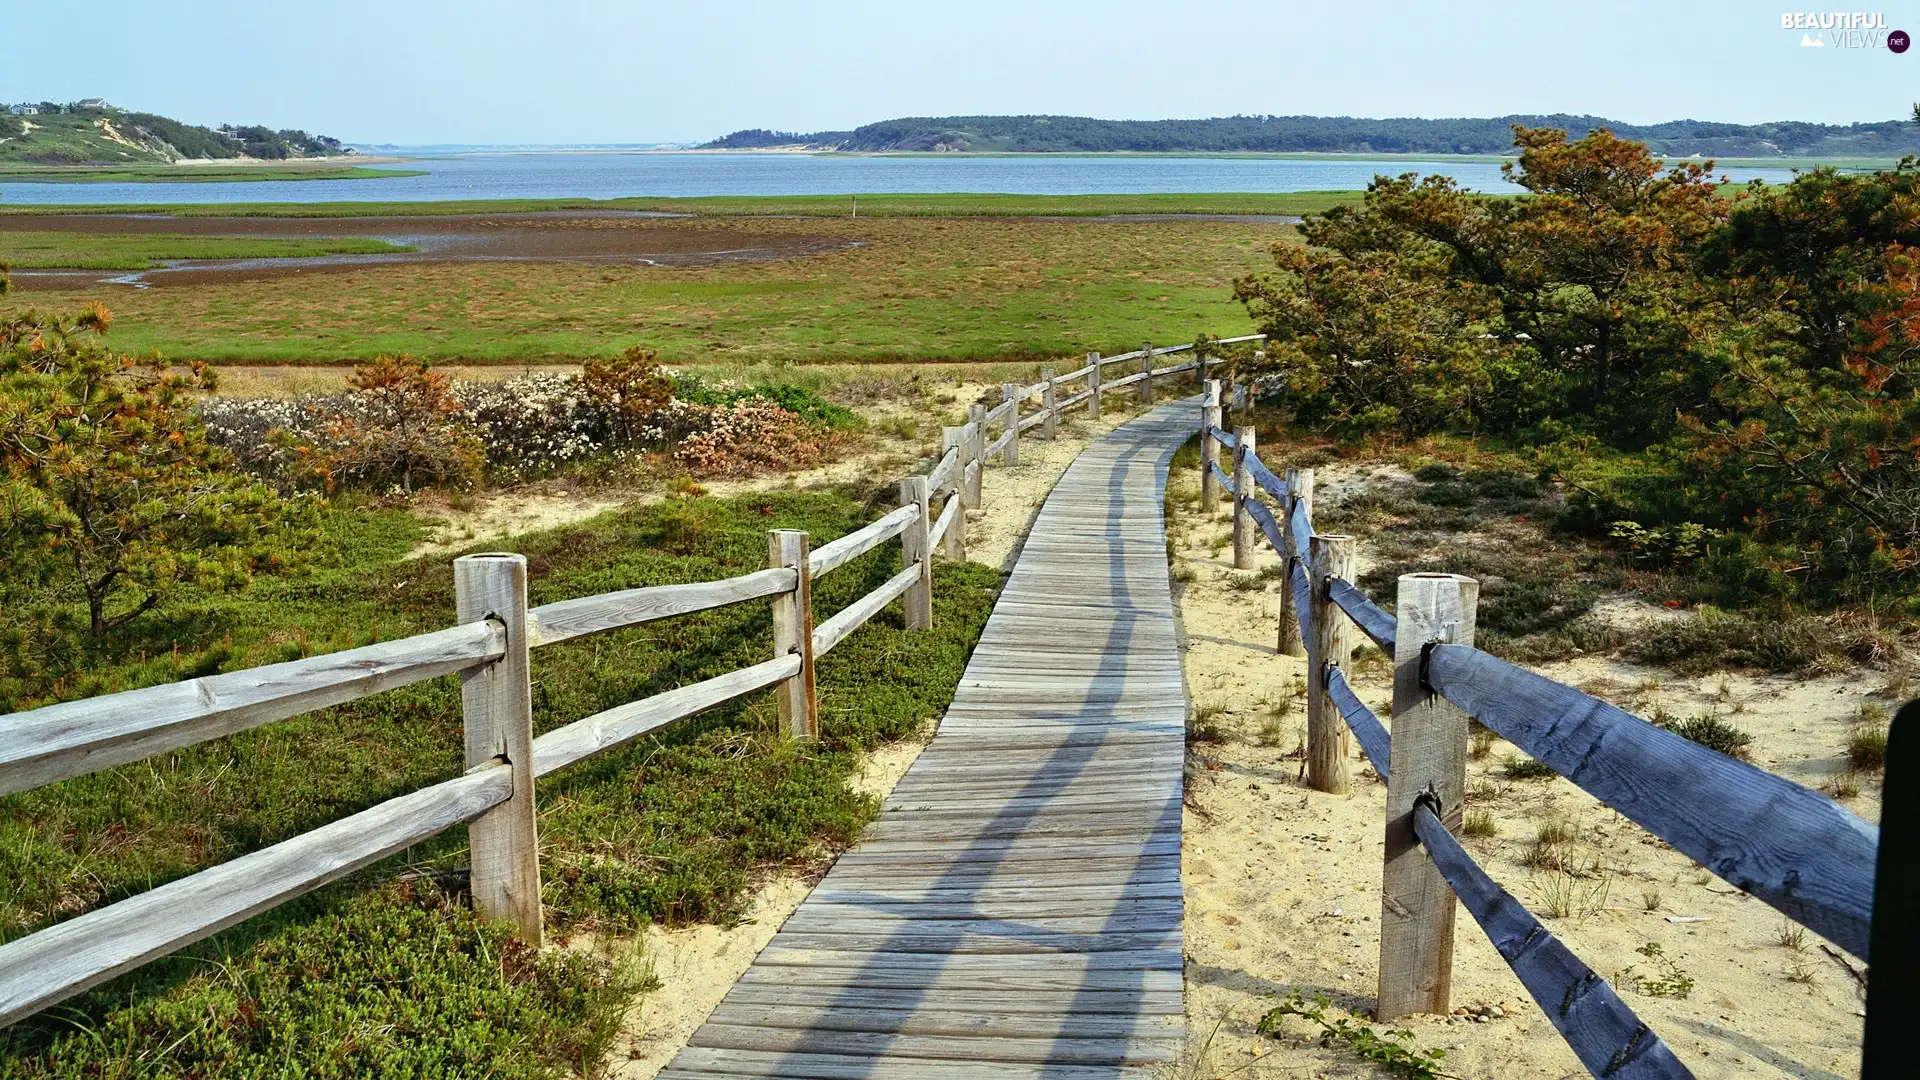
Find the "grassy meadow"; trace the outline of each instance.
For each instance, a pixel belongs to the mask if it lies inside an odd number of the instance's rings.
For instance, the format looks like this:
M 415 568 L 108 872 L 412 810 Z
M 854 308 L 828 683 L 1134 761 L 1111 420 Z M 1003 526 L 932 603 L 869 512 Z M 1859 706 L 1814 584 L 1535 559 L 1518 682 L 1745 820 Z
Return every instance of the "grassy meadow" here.
M 990 360 L 1129 350 L 1143 340 L 1184 341 L 1200 333 L 1243 334 L 1251 324 L 1229 291 L 1232 280 L 1270 265 L 1268 246 L 1295 234 L 1285 223 L 1236 220 L 1036 220 L 1020 217 L 866 217 L 861 218 L 743 217 L 728 221 L 743 246 L 789 234 L 858 244 L 824 254 L 696 269 L 536 262 L 438 263 L 136 289 L 106 286 L 59 294 L 59 301 L 103 300 L 117 316 L 112 340 L 118 348 L 228 364 L 346 364 L 384 353 L 410 354 L 440 363 L 561 363 L 644 343 L 670 363 L 783 363 Z M 51 303 L 49 294 L 23 293 L 0 302 L 0 310 Z M 73 232 L 70 258 L 81 258 L 98 237 Z M 0 233 L 0 259 L 23 234 Z M 148 238 L 115 237 L 130 253 Z M 34 248 L 38 266 L 63 256 Z M 711 228 L 698 219 L 663 227 Z

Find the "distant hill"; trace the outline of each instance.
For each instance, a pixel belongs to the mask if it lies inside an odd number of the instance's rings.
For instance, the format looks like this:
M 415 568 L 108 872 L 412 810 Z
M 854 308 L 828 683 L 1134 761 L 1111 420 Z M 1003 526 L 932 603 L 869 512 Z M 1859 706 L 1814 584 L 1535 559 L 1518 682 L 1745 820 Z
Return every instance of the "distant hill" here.
M 43 102 L 0 106 L 0 161 L 52 164 L 134 163 L 169 163 L 183 159 L 239 159 L 284 160 L 354 153 L 338 140 L 297 130 L 275 130 L 259 126 L 225 126 L 214 128 L 187 124 L 154 114 L 124 110 L 97 100 L 66 104 Z
M 788 133 L 757 129 L 739 131 L 707 144 L 703 148 L 734 149 L 793 147 L 843 151 L 1070 152 L 1303 152 L 1425 154 L 1512 154 L 1512 124 L 1560 128 L 1578 136 L 1601 126 L 1670 157 L 1897 157 L 1920 152 L 1920 130 L 1907 120 L 1831 125 L 1789 121 L 1749 125 L 1682 120 L 1649 125 L 1626 124 L 1594 116 L 1557 114 L 1448 119 L 1287 116 L 1241 116 L 1188 120 L 1134 121 L 1061 116 L 989 116 L 893 119 L 842 132 Z

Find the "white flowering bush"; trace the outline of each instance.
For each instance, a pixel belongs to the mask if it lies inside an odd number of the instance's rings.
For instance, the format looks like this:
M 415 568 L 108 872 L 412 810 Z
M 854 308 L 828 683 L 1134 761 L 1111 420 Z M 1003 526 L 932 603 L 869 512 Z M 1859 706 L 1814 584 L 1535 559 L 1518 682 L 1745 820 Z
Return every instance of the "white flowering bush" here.
M 505 480 L 550 474 L 597 455 L 605 455 L 628 447 L 618 433 L 618 419 L 611 408 L 586 396 L 579 376 L 570 374 L 532 374 L 486 383 L 457 384 L 456 395 L 485 450 L 488 475 Z
M 818 464 L 844 449 L 850 438 L 841 422 L 825 423 L 785 405 L 787 397 L 809 412 L 838 409 L 793 388 L 697 384 L 689 388 L 705 402 L 673 397 L 638 420 L 574 374 L 528 374 L 495 381 L 452 383 L 448 409 L 437 419 L 477 446 L 486 477 L 497 482 L 524 480 L 624 454 L 661 451 L 695 475 L 732 476 Z M 228 449 L 245 469 L 291 488 L 378 482 L 370 472 L 342 467 L 367 457 L 359 443 L 371 431 L 391 427 L 390 409 L 363 391 L 350 390 L 288 399 L 209 397 L 197 405 L 212 441 Z

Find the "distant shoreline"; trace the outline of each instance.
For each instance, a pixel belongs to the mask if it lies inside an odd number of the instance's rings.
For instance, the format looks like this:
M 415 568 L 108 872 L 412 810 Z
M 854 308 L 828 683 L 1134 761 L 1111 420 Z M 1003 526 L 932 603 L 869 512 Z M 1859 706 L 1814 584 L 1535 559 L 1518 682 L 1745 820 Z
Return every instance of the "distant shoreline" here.
M 1388 161 L 1463 163 L 1495 163 L 1518 162 L 1518 155 L 1419 153 L 1404 152 L 1104 151 L 847 151 L 792 146 L 753 148 L 622 148 L 572 147 L 457 150 L 437 153 L 423 152 L 391 161 L 414 161 L 437 157 L 557 155 L 706 156 L 798 156 L 864 158 L 1027 158 L 1032 159 L 1121 158 L 1161 159 L 1190 158 L 1263 160 Z M 1748 168 L 1810 168 L 1823 164 L 1845 169 L 1881 169 L 1896 166 L 1899 158 L 1857 157 L 1808 158 L 1804 157 L 1685 157 L 1654 155 L 1669 163 L 1712 160 L 1717 166 Z
M 303 166 L 332 167 L 343 165 L 385 165 L 406 162 L 415 159 L 399 156 L 358 153 L 282 159 L 250 158 L 213 158 L 179 159 L 164 166 L 189 168 L 206 167 L 276 167 L 295 168 Z M 113 167 L 112 163 L 102 163 L 97 165 L 82 165 L 74 167 Z

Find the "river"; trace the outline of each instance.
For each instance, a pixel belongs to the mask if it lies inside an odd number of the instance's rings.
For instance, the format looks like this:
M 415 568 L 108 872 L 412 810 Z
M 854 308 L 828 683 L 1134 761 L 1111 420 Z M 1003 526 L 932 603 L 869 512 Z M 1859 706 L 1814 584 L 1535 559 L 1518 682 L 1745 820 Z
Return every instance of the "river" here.
M 953 155 L 887 156 L 777 153 L 555 152 L 473 153 L 412 157 L 403 168 L 426 170 L 424 175 L 375 179 L 180 183 L 0 183 L 0 203 L 45 205 L 367 201 L 430 201 L 456 199 L 662 197 L 724 195 L 756 196 L 883 193 L 1118 194 L 1362 190 L 1376 174 L 1444 173 L 1475 190 L 1509 190 L 1497 162 L 1410 158 L 1319 158 L 1056 155 L 990 156 Z M 1789 168 L 1723 169 L 1735 183 L 1757 178 L 1783 183 L 1793 176 Z

